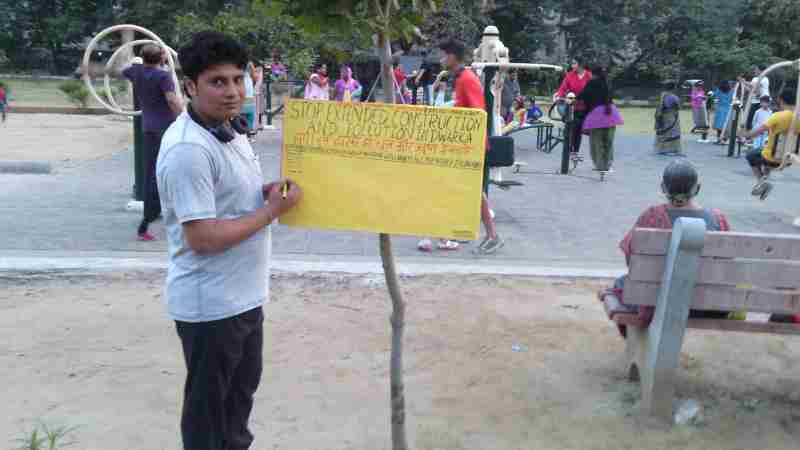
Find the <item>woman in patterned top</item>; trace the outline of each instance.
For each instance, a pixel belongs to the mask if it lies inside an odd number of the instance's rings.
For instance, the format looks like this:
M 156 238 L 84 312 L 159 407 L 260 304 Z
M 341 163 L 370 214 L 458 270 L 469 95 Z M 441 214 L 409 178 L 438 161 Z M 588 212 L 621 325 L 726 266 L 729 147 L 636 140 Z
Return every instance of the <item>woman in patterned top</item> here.
M 694 201 L 700 190 L 699 176 L 695 168 L 688 160 L 680 159 L 669 164 L 664 171 L 662 181 L 662 191 L 669 202 L 646 209 L 639 217 L 633 227 L 618 245 L 626 258 L 626 264 L 630 264 L 632 249 L 633 229 L 640 228 L 672 229 L 675 220 L 680 217 L 699 218 L 705 220 L 708 231 L 730 231 L 730 226 L 726 217 L 718 209 L 704 208 Z M 613 287 L 600 293 L 601 300 L 607 304 L 611 320 L 618 313 L 636 313 L 640 326 L 646 326 L 653 319 L 655 307 L 649 306 L 625 305 L 622 295 L 627 275 L 617 279 Z M 695 318 L 726 318 L 727 312 L 692 310 L 689 316 Z M 619 325 L 620 331 L 625 337 L 625 326 Z

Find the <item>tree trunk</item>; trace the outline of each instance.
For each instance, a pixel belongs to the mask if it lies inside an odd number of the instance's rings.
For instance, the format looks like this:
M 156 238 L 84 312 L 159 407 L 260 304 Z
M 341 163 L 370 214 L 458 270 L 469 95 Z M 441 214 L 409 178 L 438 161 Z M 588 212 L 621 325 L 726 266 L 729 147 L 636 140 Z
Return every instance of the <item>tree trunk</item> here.
M 390 321 L 392 330 L 390 366 L 391 433 L 393 450 L 407 450 L 408 446 L 405 425 L 405 410 L 403 372 L 403 341 L 405 310 L 405 304 L 399 286 L 392 249 L 391 237 L 383 232 L 380 236 L 380 253 L 383 265 L 386 282 L 392 304 L 392 312 Z M 384 102 L 389 103 L 394 103 L 394 81 L 392 67 L 390 42 L 386 34 L 379 34 L 375 42 L 382 68 L 382 83 L 384 91 Z

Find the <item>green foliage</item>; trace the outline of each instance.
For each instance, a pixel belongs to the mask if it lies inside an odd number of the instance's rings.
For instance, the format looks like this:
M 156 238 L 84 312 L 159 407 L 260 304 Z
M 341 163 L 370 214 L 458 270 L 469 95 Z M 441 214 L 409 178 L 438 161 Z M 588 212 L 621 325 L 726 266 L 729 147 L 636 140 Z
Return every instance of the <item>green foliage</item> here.
M 59 89 L 64 93 L 70 102 L 81 108 L 87 108 L 90 94 L 84 83 L 78 80 L 68 80 L 59 85 Z
M 307 77 L 317 57 L 315 53 L 312 49 L 303 49 L 288 54 L 285 60 L 291 78 L 297 80 L 302 80 Z
M 49 428 L 45 423 L 41 423 L 33 429 L 28 436 L 19 440 L 23 445 L 17 450 L 56 450 L 61 449 L 74 443 L 74 442 L 65 441 L 66 436 L 74 431 L 77 427 L 63 427 Z
M 291 54 L 297 51 L 316 48 L 320 41 L 304 33 L 295 23 L 292 17 L 282 14 L 282 8 L 275 2 L 267 2 L 256 0 L 244 10 L 231 6 L 225 7 L 222 11 L 215 14 L 201 14 L 192 12 L 177 16 L 175 20 L 175 32 L 177 41 L 184 42 L 193 34 L 199 31 L 210 30 L 218 31 L 231 35 L 247 45 L 253 58 L 259 60 L 268 60 L 274 50 L 282 54 Z

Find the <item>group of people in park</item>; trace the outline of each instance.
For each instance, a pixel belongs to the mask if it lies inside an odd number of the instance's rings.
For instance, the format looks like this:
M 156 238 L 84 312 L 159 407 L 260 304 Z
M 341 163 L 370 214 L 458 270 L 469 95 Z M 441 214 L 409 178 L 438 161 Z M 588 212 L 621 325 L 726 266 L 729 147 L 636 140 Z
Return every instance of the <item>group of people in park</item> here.
M 753 67 L 751 80 L 740 76 L 736 81 L 722 80 L 713 92 L 707 93 L 703 80 L 695 82 L 690 95 L 695 130 L 705 131 L 711 126 L 716 133 L 716 144 L 728 145 L 732 131 L 737 131 L 738 144 L 749 147 L 746 158 L 755 178 L 755 185 L 752 191 L 752 195 L 765 200 L 774 187 L 768 180 L 769 171 L 781 167 L 782 162 L 776 153 L 792 126 L 792 115 L 795 110 L 797 87 L 789 84 L 775 98 L 771 95 L 769 78 L 762 75 L 766 67 L 762 65 Z M 662 128 L 657 126 L 657 148 L 659 152 L 683 155 L 682 145 L 680 141 L 680 124 L 677 114 L 679 107 L 679 100 L 675 94 L 669 92 L 664 94 L 659 110 L 663 114 L 669 114 L 666 121 L 675 120 L 675 125 L 667 132 L 662 132 Z M 734 130 L 734 101 L 747 107 L 747 117 L 741 117 L 741 125 Z M 715 110 L 713 124 L 708 123 L 708 103 L 713 104 Z M 749 105 L 744 105 L 748 97 L 752 99 Z M 795 126 L 795 131 L 800 130 L 800 126 Z M 744 115 L 744 108 L 738 112 Z
M 614 158 L 614 142 L 616 127 L 625 124 L 618 108 L 614 105 L 611 88 L 605 68 L 601 67 L 590 70 L 587 64 L 574 58 L 571 62 L 571 69 L 566 75 L 552 99 L 557 103 L 565 100 L 572 103 L 572 120 L 569 135 L 563 137 L 571 141 L 571 158 L 581 160 L 580 151 L 583 135 L 589 136 L 591 158 L 594 166 L 593 170 L 600 172 L 602 181 L 612 169 Z
M 260 75 L 242 44 L 222 33 L 199 32 L 179 50 L 178 57 L 185 78 L 181 87 L 191 101 L 183 105 L 170 74 L 161 68 L 164 55 L 158 46 L 146 45 L 142 50 L 143 64 L 129 67 L 123 74 L 134 83 L 143 114 L 147 171 L 145 213 L 137 235 L 144 240 L 151 240 L 147 227 L 160 213 L 165 221 L 169 250 L 169 265 L 165 293 L 166 308 L 177 329 L 187 370 L 180 427 L 185 450 L 248 449 L 254 439 L 248 425 L 263 367 L 263 303 L 268 301 L 270 224 L 293 208 L 303 197 L 302 187 L 287 178 L 264 184 L 261 166 L 247 137 L 254 124 L 241 116 L 251 113 L 248 91 Z M 554 97 L 575 99 L 575 124 L 571 150 L 578 153 L 582 135 L 588 135 L 595 169 L 608 172 L 613 164 L 615 129 L 624 122 L 613 102 L 607 75 L 601 67 L 591 71 L 577 60 Z M 667 202 L 644 210 L 634 226 L 669 229 L 678 217 L 702 218 L 711 230 L 729 231 L 728 219 L 719 211 L 702 207 L 695 201 L 700 189 L 700 177 L 694 165 L 682 158 L 668 164 L 660 183 Z M 455 40 L 440 45 L 446 70 L 452 75 L 455 107 L 485 109 L 484 89 L 478 76 L 465 66 L 466 46 Z M 793 117 L 794 91 L 785 90 L 777 99 L 784 111 L 767 116 L 768 99 L 759 98 L 762 113 L 753 112 L 753 129 L 746 138 L 769 134 L 763 152 L 747 155 L 753 167 L 772 164 L 771 154 L 781 133 L 788 129 Z M 341 67 L 339 80 L 331 86 L 326 66 L 320 65 L 309 78 L 305 91 L 307 99 L 348 101 L 356 97 L 360 87 L 348 66 Z M 476 249 L 483 254 L 492 254 L 505 245 L 497 231 L 487 195 L 489 176 L 484 166 L 480 215 L 486 234 Z M 675 145 L 671 125 L 681 100 L 666 92 L 656 117 L 659 146 Z M 644 324 L 652 319 L 653 309 L 636 309 L 623 304 L 624 277 L 602 296 L 613 304 L 611 311 L 636 312 Z M 541 115 L 541 110 L 515 96 L 510 106 L 511 122 L 528 120 L 517 111 Z M 619 245 L 627 261 L 630 257 L 631 233 Z M 428 101 L 437 93 L 434 81 Z M 448 241 L 439 243 L 449 249 Z
M 362 93 L 362 84 L 354 77 L 352 67 L 348 65 L 344 65 L 340 67 L 340 77 L 335 83 L 331 84 L 329 77 L 327 64 L 322 63 L 317 65 L 309 77 L 305 85 L 304 98 L 308 100 L 330 100 L 332 97 L 334 101 L 346 102 L 359 101 Z

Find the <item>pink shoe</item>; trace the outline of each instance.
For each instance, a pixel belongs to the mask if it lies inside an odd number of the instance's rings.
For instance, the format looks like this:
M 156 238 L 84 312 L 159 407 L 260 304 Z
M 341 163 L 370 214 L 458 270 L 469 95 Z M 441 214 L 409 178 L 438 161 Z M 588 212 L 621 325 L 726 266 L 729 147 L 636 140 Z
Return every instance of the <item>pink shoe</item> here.
M 148 232 L 146 232 L 138 235 L 138 241 L 157 241 L 158 239 L 154 236 Z
M 430 239 L 423 239 L 418 243 L 417 248 L 419 251 L 424 252 L 431 252 L 433 249 L 433 245 Z

